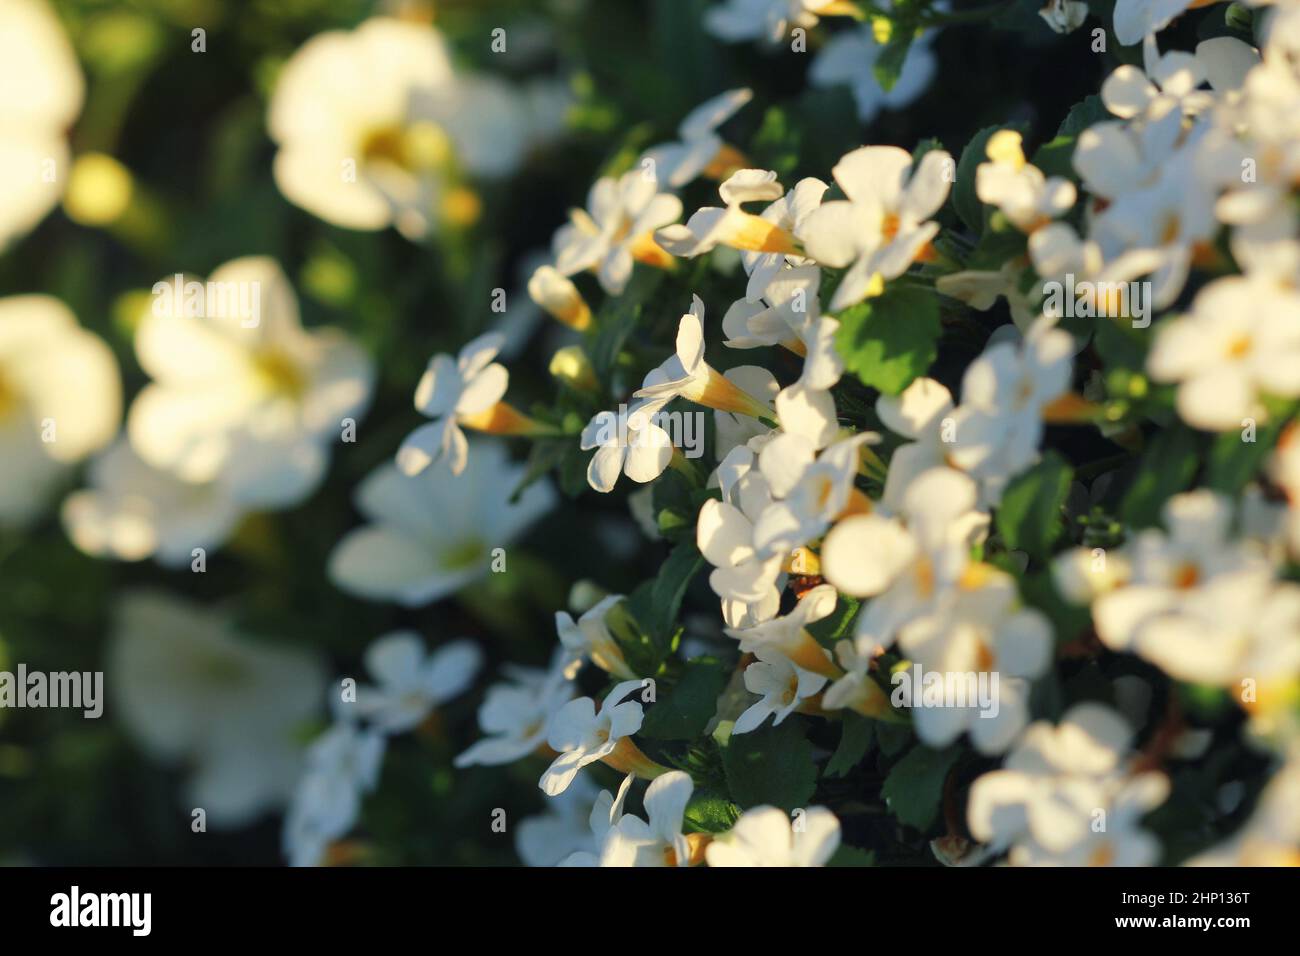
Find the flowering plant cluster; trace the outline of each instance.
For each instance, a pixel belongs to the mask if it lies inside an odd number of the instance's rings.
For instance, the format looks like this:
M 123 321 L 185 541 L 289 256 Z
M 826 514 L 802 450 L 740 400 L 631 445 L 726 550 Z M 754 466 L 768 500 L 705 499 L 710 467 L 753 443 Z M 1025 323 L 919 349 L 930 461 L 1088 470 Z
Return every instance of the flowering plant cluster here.
M 120 601 L 108 669 L 120 717 L 152 755 L 187 762 L 187 802 L 223 826 L 243 826 L 276 805 L 283 858 L 295 864 L 401 859 L 405 842 L 448 852 L 458 820 L 506 857 L 537 866 L 1273 865 L 1300 861 L 1300 4 L 1053 0 L 983 6 L 900 0 L 740 0 L 675 5 L 656 28 L 671 31 L 674 55 L 730 65 L 703 96 L 663 95 L 673 119 L 620 127 L 600 111 L 635 115 L 578 78 L 465 69 L 436 25 L 389 11 L 310 37 L 278 69 L 265 109 L 270 177 L 304 220 L 349 232 L 304 272 L 317 299 L 378 239 L 476 261 L 493 275 L 484 216 L 526 217 L 543 238 L 505 287 L 463 269 L 488 322 L 441 315 L 437 347 L 411 358 L 411 343 L 356 322 L 371 300 L 352 295 L 329 324 L 302 321 L 295 281 L 268 255 L 224 257 L 205 279 L 187 272 L 123 302 L 138 370 L 144 374 L 124 413 L 117 358 L 49 296 L 0 298 L 0 518 L 39 520 L 54 476 L 89 458 L 84 480 L 58 508 L 67 538 L 84 556 L 130 563 L 150 559 L 182 576 L 225 547 L 271 570 L 271 579 L 329 578 L 329 608 L 364 607 L 365 637 L 340 634 L 328 666 L 306 641 L 265 646 L 218 607 L 134 590 Z M 1031 90 L 926 129 L 933 89 L 959 86 L 943 44 L 1065 44 L 1097 76 L 1062 103 Z M 130 176 L 106 155 L 62 196 L 69 217 L 129 234 L 139 198 L 106 210 L 114 176 Z M 314 530 L 309 518 L 291 576 L 258 525 L 338 491 L 351 499 Z M 600 144 L 576 181 L 571 168 L 542 190 L 534 158 L 577 134 Z M 65 99 L 42 114 L 75 117 L 81 96 L 57 32 L 48 42 Z M 61 197 L 32 194 L 0 223 L 0 237 L 20 236 Z M 461 37 L 506 56 L 524 31 L 461 23 Z M 410 808 L 421 799 L 457 808 L 431 825 Z M 599 25 L 602 5 L 556 4 Z M 524 812 L 497 795 L 527 783 Z M 36 0 L 0 0 L 39 20 Z

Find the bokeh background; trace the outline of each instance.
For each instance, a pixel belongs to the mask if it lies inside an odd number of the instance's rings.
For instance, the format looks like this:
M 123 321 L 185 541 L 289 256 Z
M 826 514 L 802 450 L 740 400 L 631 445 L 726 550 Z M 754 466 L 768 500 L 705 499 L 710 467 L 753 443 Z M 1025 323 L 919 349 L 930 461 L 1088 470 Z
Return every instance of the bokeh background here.
M 73 155 L 107 154 L 130 174 L 130 205 L 110 224 L 88 226 L 57 207 L 35 230 L 0 254 L 0 296 L 42 291 L 60 299 L 117 354 L 127 400 L 147 382 L 131 349 L 134 325 L 151 284 L 178 271 L 202 276 L 235 257 L 266 254 L 279 261 L 297 291 L 304 325 L 342 327 L 373 355 L 379 377 L 355 444 L 337 446 L 325 485 L 292 510 L 249 516 L 202 573 L 87 558 L 68 542 L 56 504 L 79 480 L 50 489 L 50 508 L 28 528 L 0 528 L 0 669 L 103 670 L 121 596 L 147 588 L 220 610 L 254 639 L 318 654 L 328 675 L 360 674 L 359 655 L 378 634 L 410 626 L 435 643 L 464 635 L 482 642 L 488 662 L 474 689 L 442 709 L 435 722 L 391 742 L 379 789 L 364 806 L 360 860 L 389 864 L 514 863 L 514 846 L 488 827 L 488 808 L 501 807 L 516 820 L 542 805 L 532 764 L 452 772 L 449 760 L 476 738 L 475 710 L 498 661 L 545 663 L 554 645 L 554 616 L 574 583 L 598 570 L 602 588 L 624 592 L 654 573 L 666 551 L 637 537 L 623 493 L 568 498 L 510 552 L 510 573 L 491 576 L 418 611 L 350 598 L 331 585 L 324 570 L 329 550 L 358 521 L 352 490 L 420 421 L 410 396 L 428 358 L 504 321 L 512 331 L 511 397 L 521 408 L 550 391 L 546 366 L 565 331 L 538 316 L 522 289 L 530 263 L 598 173 L 627 165 L 645 146 L 668 139 L 688 109 L 721 90 L 750 85 L 756 101 L 735 120 L 744 141 L 761 129 L 782 179 L 826 174 L 840 154 L 863 142 L 914 146 L 934 137 L 955 153 L 986 124 L 1024 121 L 1031 141 L 1048 139 L 1070 107 L 1095 90 L 1117 60 L 1092 53 L 1086 31 L 1059 38 L 1043 25 L 1032 2 L 1006 4 L 1007 32 L 953 25 L 932 34 L 935 77 L 913 105 L 860 123 L 849 88 L 808 89 L 808 55 L 717 43 L 699 28 L 705 0 L 468 0 L 391 4 L 343 0 L 59 0 L 53 4 L 87 79 L 85 106 L 69 134 Z M 475 189 L 477 208 L 419 244 L 390 231 L 354 232 L 331 226 L 289 203 L 275 186 L 265 114 L 280 68 L 295 50 L 320 31 L 353 27 L 375 13 L 430 19 L 447 40 L 459 69 L 563 84 L 572 97 L 561 134 L 531 154 L 515 176 Z M 15 864 L 271 864 L 280 862 L 280 818 L 272 813 L 247 826 L 194 833 L 179 791 L 187 767 L 152 760 L 117 718 L 111 702 L 97 722 L 70 710 L 0 710 L 0 862 Z M 684 199 L 689 210 L 711 198 L 701 183 Z M 507 30 L 508 53 L 491 52 L 494 28 Z M 323 700 L 319 720 L 300 727 L 308 741 L 328 720 Z M 491 310 L 496 288 L 507 289 L 508 313 Z M 206 51 L 192 51 L 194 29 L 206 30 Z M 31 95 L 20 83 L 5 98 Z

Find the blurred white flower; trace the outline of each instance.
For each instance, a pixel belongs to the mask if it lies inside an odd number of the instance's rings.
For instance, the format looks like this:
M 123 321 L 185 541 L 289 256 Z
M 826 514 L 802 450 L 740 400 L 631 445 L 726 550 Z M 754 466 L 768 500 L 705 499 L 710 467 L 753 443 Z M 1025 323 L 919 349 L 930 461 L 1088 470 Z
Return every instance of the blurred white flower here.
M 817 25 L 821 16 L 855 16 L 858 10 L 843 0 L 725 0 L 705 12 L 705 28 L 716 37 L 726 42 L 742 42 L 752 40 L 775 44 L 795 28 L 807 29 Z
M 1052 403 L 1067 393 L 1070 383 L 1074 345 L 1070 334 L 1055 327 L 1052 321 L 1042 317 L 1029 330 L 1021 342 L 1000 341 L 992 344 L 968 367 L 963 377 L 961 405 L 952 413 L 955 440 L 946 459 L 978 479 L 989 502 L 996 503 L 1010 478 L 1033 465 L 1039 458 L 1038 447 L 1043 434 L 1044 417 Z
M 602 177 L 591 186 L 586 210 L 575 208 L 570 211 L 570 222 L 556 231 L 552 244 L 556 269 L 565 277 L 587 270 L 595 271 L 603 289 L 611 295 L 621 295 L 631 277 L 635 260 L 664 269 L 675 260 L 654 242 L 654 230 L 678 220 L 683 207 L 676 196 L 659 192 L 658 180 L 641 169 L 632 169 L 618 178 Z
M 121 420 L 121 386 L 116 361 L 104 341 L 82 329 L 62 301 L 41 294 L 0 298 L 0 524 L 23 524 L 38 516 L 66 468 L 112 441 Z
M 154 381 L 139 393 L 128 414 L 128 430 L 132 446 L 146 463 L 191 482 L 222 481 L 236 502 L 252 510 L 290 507 L 311 494 L 323 479 L 329 461 L 329 446 L 343 437 L 346 421 L 356 422 L 368 406 L 373 382 L 373 364 L 363 349 L 337 329 L 305 330 L 300 323 L 296 296 L 277 262 L 266 257 L 234 259 L 214 272 L 202 292 L 173 294 L 171 279 L 156 285 L 152 307 L 136 329 L 135 350 L 141 365 Z
M 941 149 L 929 150 L 915 166 L 908 151 L 893 146 L 866 146 L 845 154 L 832 170 L 836 182 L 848 198 L 826 202 L 806 216 L 797 232 L 807 255 L 823 265 L 838 268 L 848 267 L 831 301 L 830 311 L 837 312 L 883 290 L 883 281 L 902 275 L 914 261 L 929 255 L 930 242 L 939 232 L 939 224 L 930 219 L 946 201 L 956 166 L 950 155 Z
M 472 682 L 482 663 L 482 653 L 477 644 L 468 640 L 459 640 L 442 646 L 426 656 L 423 641 L 417 633 L 410 631 L 396 631 L 380 637 L 367 648 L 365 655 L 366 668 L 378 686 L 358 686 L 356 696 L 356 714 L 382 733 L 399 733 L 416 727 L 435 708 L 464 692 Z
M 505 673 L 509 680 L 490 686 L 478 713 L 479 726 L 485 736 L 455 758 L 453 765 L 459 768 L 477 765 L 498 765 L 511 763 L 545 747 L 548 724 L 551 717 L 573 697 L 573 683 L 564 675 L 569 656 L 558 650 L 550 669 L 527 668 L 506 666 Z
M 1189 8 L 1206 5 L 1207 0 L 1117 0 L 1114 11 L 1114 26 L 1116 37 L 1123 46 L 1133 45 L 1140 42 L 1146 37 L 1164 29 L 1177 17 Z
M 524 466 L 511 464 L 504 448 L 497 443 L 477 442 L 465 472 L 458 477 L 441 470 L 428 470 L 417 476 L 404 476 L 393 464 L 381 465 L 362 482 L 355 496 L 356 507 L 371 523 L 347 533 L 329 556 L 330 579 L 343 590 L 371 600 L 391 600 L 408 607 L 421 606 L 448 595 L 489 573 L 493 549 L 508 547 L 554 506 L 555 493 L 545 481 L 531 484 L 514 504 L 508 500 L 526 472 Z
M 80 551 L 93 556 L 134 562 L 151 557 L 165 567 L 179 567 L 194 560 L 194 549 L 210 550 L 221 546 L 231 535 L 244 512 L 221 481 L 191 483 L 144 463 L 125 439 L 121 439 L 91 462 L 88 472 L 88 487 L 69 495 L 62 505 L 62 520 L 69 538 Z
M 1021 135 L 1013 130 L 1001 130 L 989 138 L 986 149 L 989 162 L 979 164 L 976 170 L 976 193 L 981 202 L 997 207 L 1020 232 L 1029 234 L 1068 212 L 1076 201 L 1076 189 L 1071 181 L 1062 177 L 1047 177 L 1037 168 L 1026 161 L 1021 144 Z
M 148 592 L 125 595 L 118 606 L 106 669 L 110 682 L 111 701 L 131 735 L 150 756 L 165 762 L 184 762 L 189 768 L 184 806 L 205 808 L 209 824 L 222 828 L 240 827 L 286 802 L 298 778 L 304 752 L 294 739 L 302 724 L 318 714 L 326 686 L 324 670 L 316 656 L 300 649 L 252 641 L 238 632 L 224 615 L 180 599 Z
M 702 174 L 721 180 L 731 171 L 744 165 L 743 158 L 736 150 L 725 143 L 715 131 L 752 98 L 752 92 L 745 87 L 720 94 L 693 109 L 678 126 L 679 141 L 652 147 L 643 154 L 642 163 L 649 163 L 649 168 L 662 188 L 677 189 L 689 183 Z
M 1153 864 L 1161 851 L 1158 841 L 1139 826 L 1143 815 L 1164 801 L 1169 791 L 1169 780 L 1159 772 L 1134 773 L 1129 769 L 1131 729 L 1119 715 L 1100 704 L 1084 703 L 1069 709 L 1058 726 L 1040 721 L 1030 726 L 1002 768 L 977 778 L 972 787 L 967 812 L 972 834 L 998 852 L 1010 849 L 1009 860 L 1013 865 L 1138 866 Z
M 822 88 L 847 85 L 855 101 L 859 121 L 865 124 L 873 121 L 882 109 L 896 110 L 908 106 L 926 92 L 936 72 L 937 60 L 930 48 L 934 31 L 928 30 L 910 45 L 894 85 L 887 92 L 881 85 L 875 71 L 875 66 L 884 47 L 876 40 L 872 23 L 865 23 L 855 28 L 834 33 L 817 54 L 809 70 L 809 81 L 812 86 Z
M 1195 427 L 1218 431 L 1246 428 L 1246 419 L 1263 420 L 1267 415 L 1259 400 L 1262 394 L 1291 398 L 1300 396 L 1300 294 L 1263 279 L 1231 275 L 1209 284 L 1198 293 L 1188 314 L 1161 323 L 1146 364 L 1155 381 L 1179 383 L 1176 402 L 1180 417 Z
M 474 176 L 497 177 L 513 173 L 540 134 L 549 134 L 555 125 L 556 95 L 538 88 L 532 97 L 491 76 L 456 75 L 439 31 L 428 25 L 375 16 L 351 31 L 328 31 L 312 38 L 290 58 L 281 71 L 268 111 L 268 129 L 279 148 L 272 168 L 280 190 L 291 201 L 332 224 L 358 230 L 378 230 L 393 224 L 407 238 L 418 239 L 436 230 L 443 201 L 458 168 Z
M 617 799 L 607 791 L 601 790 L 585 775 L 579 774 L 565 791 L 547 799 L 543 813 L 523 819 L 515 829 L 515 850 L 526 867 L 551 867 L 564 864 L 594 866 L 605 835 L 612 821 L 621 815 L 622 798 L 631 782 L 630 776 L 624 780 Z
M 36 226 L 58 201 L 69 181 L 70 159 L 67 132 L 81 110 L 85 84 L 73 50 L 56 15 L 43 0 L 8 0 L 0 5 L 0 88 L 9 92 L 0 103 L 0 251 Z
M 328 844 L 350 831 L 359 816 L 365 794 L 373 791 L 377 785 L 386 747 L 386 737 L 378 730 L 361 728 L 351 720 L 339 720 L 313 742 L 307 753 L 307 768 L 296 787 L 285 819 L 282 837 L 283 848 L 291 866 L 312 866 L 321 864 Z
M 797 811 L 793 819 L 778 807 L 758 806 L 744 812 L 730 831 L 715 838 L 706 849 L 707 864 L 712 867 L 824 867 L 839 847 L 841 835 L 839 821 L 829 809 L 816 806 Z

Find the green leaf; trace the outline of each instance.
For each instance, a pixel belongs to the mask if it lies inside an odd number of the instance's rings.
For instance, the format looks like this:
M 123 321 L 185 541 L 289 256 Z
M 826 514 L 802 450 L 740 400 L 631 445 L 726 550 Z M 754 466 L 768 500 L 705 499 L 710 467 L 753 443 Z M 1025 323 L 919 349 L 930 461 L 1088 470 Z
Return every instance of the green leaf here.
M 853 624 L 856 619 L 861 603 L 858 599 L 842 594 L 837 597 L 836 609 L 828 616 L 809 625 L 806 630 L 823 646 L 833 646 L 836 642 L 849 636 Z
M 684 740 L 701 736 L 716 711 L 718 698 L 726 687 L 728 673 L 718 660 L 711 658 L 698 658 L 687 663 L 684 674 L 662 699 L 647 707 L 641 733 L 650 738 L 670 740 Z
M 915 35 L 912 29 L 896 27 L 892 35 L 880 53 L 872 67 L 874 77 L 886 93 L 893 89 L 902 73 L 903 67 Z
M 898 820 L 923 832 L 928 831 L 935 822 L 942 800 L 945 778 L 962 751 L 956 744 L 938 752 L 921 744 L 913 749 L 890 771 L 883 784 L 882 795 L 890 809 Z
M 887 756 L 893 756 L 901 752 L 912 737 L 911 725 L 881 721 L 875 721 L 875 736 L 881 752 Z
M 1161 507 L 1169 497 L 1188 488 L 1196 472 L 1200 442 L 1195 432 L 1182 425 L 1173 425 L 1161 431 L 1149 444 L 1138 463 L 1136 475 L 1124 498 L 1120 511 L 1121 521 L 1133 527 L 1148 527 L 1158 524 Z
M 723 796 L 706 790 L 696 790 L 685 810 L 684 821 L 693 832 L 716 833 L 725 832 L 733 827 L 740 814 L 739 808 Z
M 845 777 L 868 751 L 873 739 L 873 722 L 855 713 L 846 711 L 842 724 L 841 736 L 837 748 L 825 768 L 826 775 L 832 777 Z
M 744 809 L 765 804 L 777 806 L 788 812 L 807 805 L 815 790 L 817 774 L 811 743 L 807 739 L 804 721 L 791 717 L 776 727 L 766 725 L 753 732 L 731 736 L 724 752 L 723 763 L 732 799 Z
M 1041 559 L 1046 557 L 1062 530 L 1062 511 L 1073 474 L 1071 467 L 1055 451 L 1048 451 L 1035 466 L 1013 479 L 1006 489 L 996 515 L 997 529 L 1009 548 L 1026 551 L 1032 558 Z
M 941 331 L 939 297 L 932 290 L 905 286 L 895 286 L 878 297 L 867 300 L 840 313 L 841 326 L 836 337 L 836 345 L 848 370 L 856 373 L 863 383 L 888 394 L 899 394 L 916 378 L 926 372 L 937 355 L 937 340 Z
M 691 581 L 704 564 L 704 560 L 693 541 L 683 541 L 674 547 L 655 578 L 652 591 L 652 615 L 648 623 L 651 636 L 657 640 L 665 640 L 676 628 L 676 620 L 685 592 Z
M 1235 496 L 1260 472 L 1268 455 L 1275 445 L 1285 422 L 1281 420 L 1274 420 L 1257 427 L 1252 441 L 1244 441 L 1242 430 L 1234 430 L 1223 433 L 1211 445 L 1205 482 L 1208 487 Z
M 595 370 L 600 379 L 607 382 L 625 342 L 641 318 L 645 304 L 649 301 L 663 278 L 662 270 L 647 268 L 636 268 L 623 295 L 607 298 L 596 319 L 597 332 L 591 350 L 591 359 Z

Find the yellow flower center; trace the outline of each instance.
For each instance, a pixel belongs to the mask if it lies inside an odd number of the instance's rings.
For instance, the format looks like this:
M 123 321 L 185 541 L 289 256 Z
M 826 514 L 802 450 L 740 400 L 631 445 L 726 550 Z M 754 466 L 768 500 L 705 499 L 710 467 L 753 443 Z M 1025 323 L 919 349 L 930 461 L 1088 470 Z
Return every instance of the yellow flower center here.
M 305 394 L 307 387 L 307 379 L 298 363 L 282 351 L 275 349 L 265 349 L 255 355 L 253 362 L 256 373 L 267 391 L 273 394 L 298 400 Z
M 445 570 L 452 571 L 467 569 L 473 567 L 481 562 L 486 550 L 485 543 L 477 538 L 467 538 L 454 544 L 442 552 L 440 564 Z
M 16 413 L 20 401 L 20 396 L 16 388 L 0 368 L 0 422 Z
M 409 172 L 431 169 L 447 164 L 452 154 L 452 145 L 447 135 L 437 124 L 421 122 L 407 126 L 393 124 L 371 129 L 362 137 L 360 151 L 364 163 L 382 162 L 391 164 Z

